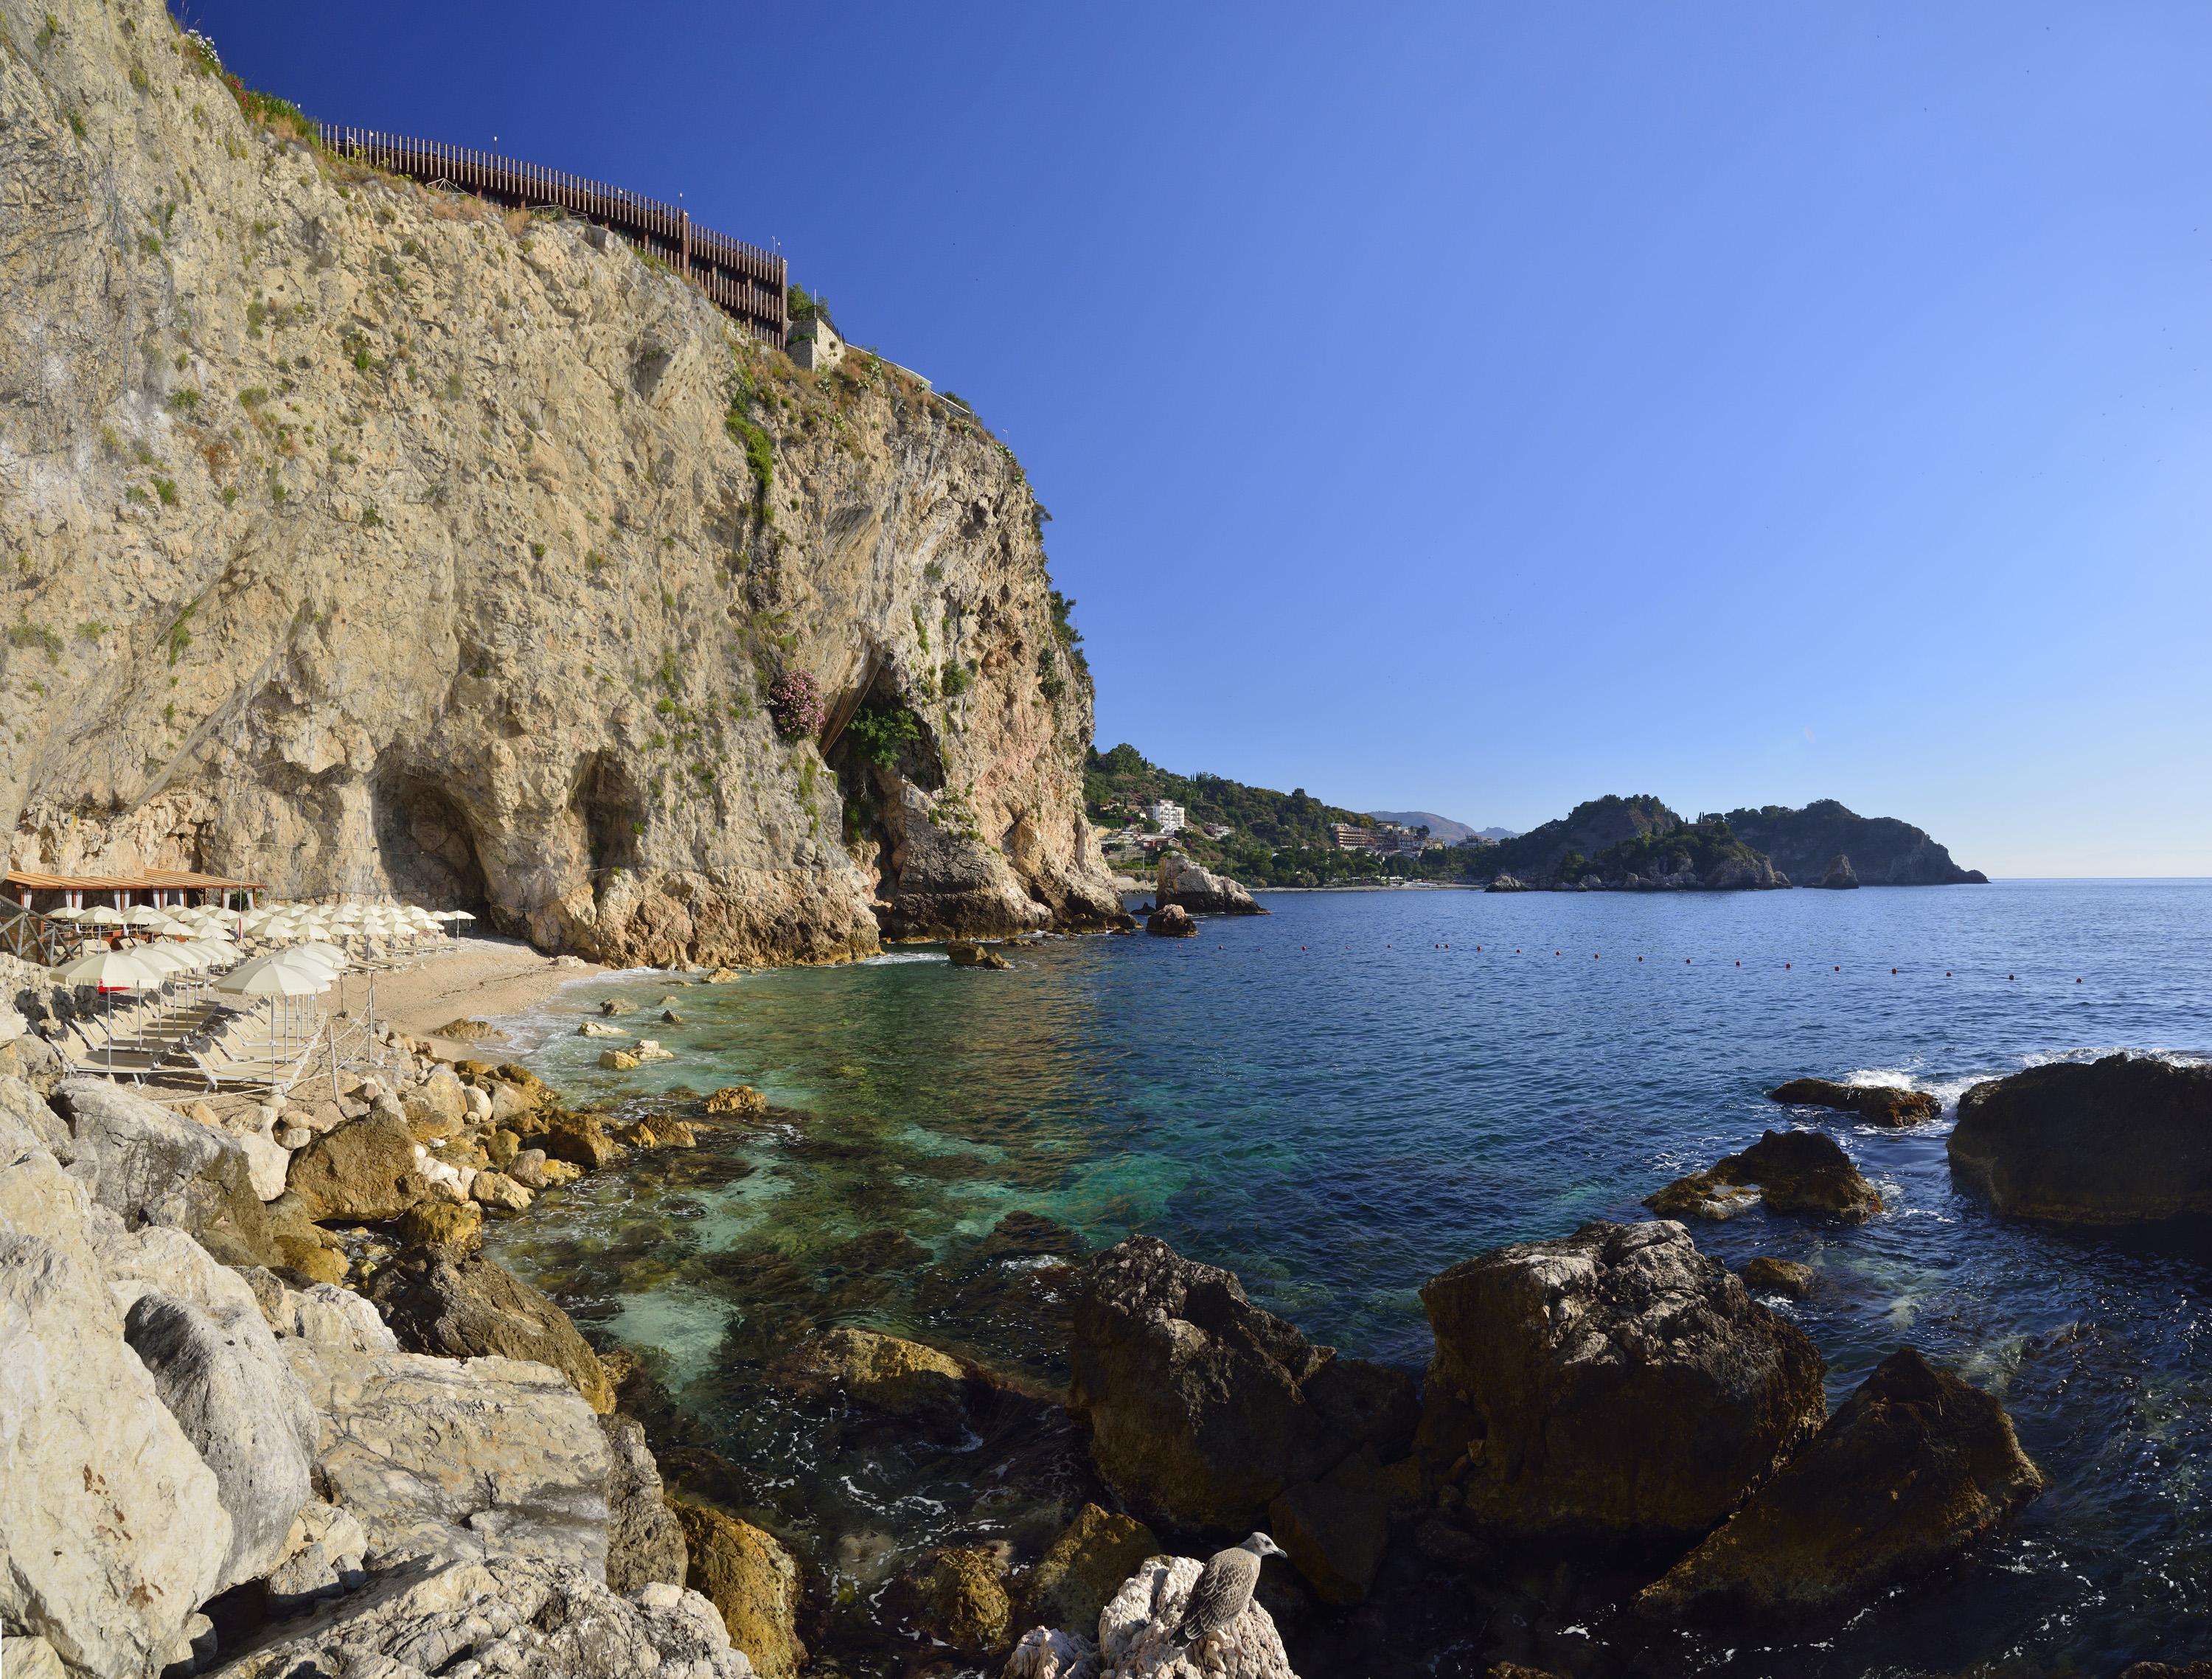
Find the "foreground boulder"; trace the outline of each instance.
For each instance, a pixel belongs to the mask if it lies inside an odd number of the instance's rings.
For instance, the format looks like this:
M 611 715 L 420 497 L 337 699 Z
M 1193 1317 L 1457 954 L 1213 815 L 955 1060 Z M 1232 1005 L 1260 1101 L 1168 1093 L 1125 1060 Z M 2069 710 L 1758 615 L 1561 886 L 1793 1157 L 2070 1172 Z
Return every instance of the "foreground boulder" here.
M 52 1095 L 52 1109 L 67 1127 L 68 1141 L 53 1151 L 71 1174 L 84 1182 L 96 1203 L 118 1214 L 131 1228 L 150 1223 L 188 1231 L 226 1263 L 255 1263 L 270 1256 L 271 1227 L 253 1179 L 251 1162 L 236 1138 L 184 1116 L 104 1079 L 80 1076 L 62 1080 Z
M 1181 905 L 1170 904 L 1157 909 L 1147 917 L 1145 925 L 1146 933 L 1153 936 L 1170 937 L 1195 936 L 1198 930 L 1197 923 Z
M 1905 1347 L 1885 1360 L 1803 1449 L 1723 1525 L 1638 1597 L 1638 1607 L 1655 1614 L 1787 1618 L 1861 1602 L 1893 1581 L 1923 1574 L 2014 1514 L 2044 1489 L 2043 1476 L 2018 1445 L 2012 1424 L 1998 1402 Z
M 1225 1632 L 1212 1662 L 1205 1664 L 1178 1633 L 1182 1615 L 1204 1567 L 1200 1562 L 1187 1556 L 1150 1559 L 1126 1582 L 1101 1614 L 1097 1626 L 1101 1679 L 1297 1679 L 1272 1618 L 1255 1596 Z
M 426 1192 L 427 1183 L 418 1169 L 423 1154 L 405 1118 L 392 1113 L 373 1113 L 325 1131 L 293 1157 L 287 1187 L 307 1218 L 317 1220 L 385 1220 L 398 1218 Z
M 609 1451 L 593 1413 L 563 1376 L 545 1365 L 488 1357 L 459 1361 L 404 1353 L 354 1355 L 333 1347 L 287 1341 L 283 1347 L 304 1380 L 319 1420 L 317 1479 L 332 1500 L 354 1512 L 380 1553 L 525 1556 L 605 1580 L 607 1559 Z
M 410 1350 L 459 1360 L 483 1356 L 532 1360 L 553 1367 L 568 1378 L 596 1413 L 614 1409 L 615 1392 L 598 1357 L 557 1304 L 488 1256 L 429 1248 L 412 1252 L 379 1273 L 371 1293 L 400 1344 Z
M 807 1655 L 796 1629 L 799 1589 L 796 1560 L 771 1535 L 735 1518 L 702 1506 L 679 1502 L 674 1506 L 689 1552 L 689 1585 L 712 1602 L 733 1639 L 745 1652 L 763 1679 L 793 1679 Z
M 1093 1456 L 1103 1477 L 1124 1500 L 1183 1529 L 1245 1532 L 1264 1523 L 1270 1502 L 1290 1487 L 1320 1479 L 1364 1445 L 1386 1460 L 1404 1456 L 1415 1418 L 1412 1383 L 1406 1374 L 1314 1346 L 1293 1326 L 1251 1304 L 1233 1273 L 1184 1259 L 1156 1237 L 1132 1237 L 1087 1262 L 1073 1281 L 1071 1406 L 1091 1422 Z
M 209 1670 L 218 1679 L 302 1679 L 327 1674 L 379 1679 L 423 1679 L 433 1674 L 498 1675 L 512 1679 L 749 1679 L 755 1669 L 732 1644 L 711 1605 L 696 1593 L 660 1583 L 618 1597 L 588 1573 L 538 1560 L 495 1555 L 481 1559 L 423 1558 L 386 1571 L 362 1590 L 338 1598 L 302 1620 L 276 1623 L 265 1641 Z
M 1788 1105 L 1813 1106 L 1853 1113 L 1875 1124 L 1899 1128 L 1940 1117 L 1942 1099 L 1930 1092 L 1895 1086 L 1847 1085 L 1820 1079 L 1802 1079 L 1786 1082 L 1768 1092 L 1771 1100 Z
M 1218 914 L 1267 914 L 1243 885 L 1229 877 L 1204 869 L 1177 852 L 1169 851 L 1159 859 L 1157 870 L 1156 902 L 1161 908 L 1179 907 L 1194 915 Z
M 958 1360 L 923 1344 L 874 1331 L 841 1326 L 813 1337 L 771 1367 L 771 1380 L 790 1391 L 818 1396 L 834 1391 L 887 1415 L 939 1422 L 955 1422 L 964 1414 L 968 1378 Z
M 1695 1538 L 1729 1513 L 1820 1427 L 1825 1416 L 1822 1358 L 1800 1329 L 1750 1298 L 1739 1280 L 1697 1250 L 1681 1225 L 1664 1221 L 1632 1226 L 1594 1221 L 1565 1239 L 1513 1245 L 1451 1267 L 1421 1290 L 1437 1341 L 1425 1385 L 1421 1436 L 1425 1467 L 1474 1526 L 1509 1534 L 1586 1538 Z
M 1648 1197 L 1644 1203 L 1662 1218 L 1729 1219 L 1757 1200 L 1773 1212 L 1862 1224 L 1883 1209 L 1881 1198 L 1836 1142 L 1824 1133 L 1808 1130 L 1769 1131 L 1744 1151 L 1724 1157 L 1709 1170 L 1679 1179 Z
M 233 1530 L 221 1581 L 224 1587 L 258 1577 L 276 1564 L 297 1514 L 309 1500 L 318 1430 L 303 1388 L 280 1350 L 257 1305 L 248 1299 L 217 1314 L 161 1292 L 149 1291 L 131 1305 L 125 1324 L 125 1337 L 154 1378 L 156 1391 L 216 1477 L 218 1497 Z
M 2054 1063 L 1975 1086 L 1964 1093 L 1948 1147 L 1954 1179 L 1984 1195 L 2003 1215 L 2077 1224 L 2119 1225 L 2212 1216 L 2212 1068 L 2120 1053 L 2088 1063 Z

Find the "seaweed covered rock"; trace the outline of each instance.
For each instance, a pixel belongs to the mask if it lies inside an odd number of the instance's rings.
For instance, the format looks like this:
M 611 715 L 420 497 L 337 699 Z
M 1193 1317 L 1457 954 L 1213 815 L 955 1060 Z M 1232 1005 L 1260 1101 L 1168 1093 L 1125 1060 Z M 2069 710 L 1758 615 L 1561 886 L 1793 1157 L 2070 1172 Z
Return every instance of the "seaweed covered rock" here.
M 1759 1141 L 1740 1153 L 1726 1156 L 1708 1170 L 1679 1179 L 1646 1198 L 1645 1204 L 1662 1218 L 1693 1217 L 1724 1221 L 1758 1201 L 1774 1212 L 1862 1224 L 1883 1209 L 1881 1197 L 1834 1140 L 1818 1131 L 1765 1131 Z
M 888 1600 L 900 1623 L 954 1651 L 973 1656 L 988 1656 L 1005 1649 L 1010 1640 L 1011 1603 L 1005 1583 L 1005 1564 L 994 1550 L 979 1547 L 949 1547 L 930 1549 L 892 1583 Z
M 1739 1511 L 1638 1598 L 1639 1608 L 1658 1615 L 1718 1615 L 1783 1619 L 1858 1603 L 1894 1580 L 1923 1573 L 2013 1516 L 2043 1489 L 2043 1477 L 2019 1445 L 2010 1420 L 1997 1401 L 1905 1347 L 1886 1359 L 1808 1445 Z
M 923 1344 L 871 1330 L 841 1326 L 811 1339 L 773 1366 L 772 1380 L 789 1390 L 814 1394 L 835 1391 L 889 1415 L 925 1420 L 956 1420 L 964 1410 L 968 1372 L 957 1360 Z
M 1786 1105 L 1818 1107 L 1855 1114 L 1875 1124 L 1897 1128 L 1932 1120 L 1941 1116 L 1942 1101 L 1933 1093 L 1899 1086 L 1848 1085 L 1826 1080 L 1808 1078 L 1788 1081 L 1768 1092 L 1770 1099 Z
M 567 1378 L 596 1413 L 612 1411 L 614 1391 L 596 1354 L 557 1304 L 489 1257 L 448 1249 L 433 1249 L 410 1254 L 377 1274 L 371 1293 L 403 1348 L 461 1360 L 488 1355 L 547 1364 Z
M 1818 1287 L 1819 1274 L 1812 1265 L 1764 1256 L 1747 1260 L 1739 1271 L 1746 1287 L 1755 1292 L 1782 1295 L 1796 1300 L 1809 1298 Z
M 1963 1095 L 1948 1147 L 1954 1179 L 1985 1196 L 1998 1213 L 2010 1216 L 2086 1225 L 2118 1225 L 2212 1217 L 2212 1068 L 2120 1053 L 2087 1063 L 2052 1063 L 1973 1086 Z
M 1103 1477 L 1124 1500 L 1187 1530 L 1249 1530 L 1263 1524 L 1269 1503 L 1287 1488 L 1319 1479 L 1364 1445 L 1386 1460 L 1404 1455 L 1414 1419 L 1413 1385 L 1407 1374 L 1312 1345 L 1295 1327 L 1251 1304 L 1233 1273 L 1182 1258 L 1157 1237 L 1129 1237 L 1079 1268 L 1073 1281 L 1071 1407 L 1090 1420 L 1094 1457 Z
M 1101 1609 L 1144 1561 L 1164 1549 L 1150 1528 L 1130 1516 L 1109 1512 L 1095 1504 L 1085 1503 L 1073 1523 L 1053 1542 L 1024 1582 L 1021 1617 L 1024 1624 L 1094 1633 Z
M 971 967 L 1004 970 L 1011 969 L 1012 964 L 997 950 L 988 946 L 973 941 L 954 940 L 947 945 L 947 955 L 951 964 L 957 967 Z
M 796 1628 L 800 1592 L 798 1566 L 791 1554 L 769 1533 L 736 1518 L 703 1506 L 679 1501 L 674 1506 L 688 1549 L 690 1588 L 704 1595 L 719 1612 L 732 1641 L 747 1653 L 761 1679 L 793 1679 L 807 1653 Z
M 1449 1484 L 1469 1523 L 1499 1533 L 1568 1538 L 1695 1538 L 1729 1513 L 1820 1427 L 1826 1416 L 1822 1358 L 1800 1329 L 1752 1299 L 1739 1280 L 1697 1250 L 1680 1224 L 1620 1225 L 1599 1221 L 1559 1240 L 1516 1244 L 1463 1262 L 1431 1280 L 1421 1292 L 1437 1341 L 1425 1389 L 1421 1453 L 1433 1484 Z

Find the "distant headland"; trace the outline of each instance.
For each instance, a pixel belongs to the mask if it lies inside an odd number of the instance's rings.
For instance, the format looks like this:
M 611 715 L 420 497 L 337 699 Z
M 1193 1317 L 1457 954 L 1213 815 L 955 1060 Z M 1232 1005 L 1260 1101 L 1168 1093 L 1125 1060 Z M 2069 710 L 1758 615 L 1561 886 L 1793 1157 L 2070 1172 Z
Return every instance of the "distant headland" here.
M 1127 742 L 1086 758 L 1085 807 L 1110 864 L 1126 873 L 1144 873 L 1165 849 L 1260 889 L 1410 879 L 1511 890 L 1707 891 L 1985 884 L 1982 872 L 1962 867 L 1923 830 L 1896 818 L 1861 816 L 1835 800 L 1817 800 L 1798 810 L 1775 804 L 1685 818 L 1653 794 L 1601 796 L 1525 833 L 1481 829 L 1421 811 L 1361 812 L 1328 804 L 1297 788 L 1286 794 L 1205 772 L 1186 776 L 1159 768 Z

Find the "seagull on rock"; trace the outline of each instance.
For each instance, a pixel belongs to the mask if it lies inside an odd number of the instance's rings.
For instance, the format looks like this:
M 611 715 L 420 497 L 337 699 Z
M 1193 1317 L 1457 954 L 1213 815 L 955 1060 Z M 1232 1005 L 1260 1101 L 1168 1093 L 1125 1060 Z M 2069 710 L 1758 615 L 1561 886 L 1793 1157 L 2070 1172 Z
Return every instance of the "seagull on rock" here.
M 1215 1665 L 1211 1659 L 1228 1632 L 1250 1603 L 1265 1558 L 1287 1554 L 1266 1533 L 1255 1531 L 1237 1546 L 1216 1553 L 1206 1563 L 1185 1605 L 1177 1636 L 1191 1646 L 1205 1665 Z

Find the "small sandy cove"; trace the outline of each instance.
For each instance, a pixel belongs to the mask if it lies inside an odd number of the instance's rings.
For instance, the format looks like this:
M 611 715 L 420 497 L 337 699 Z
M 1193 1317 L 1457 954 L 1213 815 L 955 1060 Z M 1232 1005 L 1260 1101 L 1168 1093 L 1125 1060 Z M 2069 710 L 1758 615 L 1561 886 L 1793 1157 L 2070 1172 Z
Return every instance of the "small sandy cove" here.
M 376 975 L 375 996 L 378 1023 L 389 1022 L 410 1036 L 427 1041 L 437 1055 L 452 1059 L 504 1060 L 507 1048 L 502 1037 L 459 1043 L 437 1037 L 436 1029 L 461 1019 L 476 1019 L 521 1013 L 537 1006 L 562 984 L 605 970 L 599 965 L 546 958 L 520 940 L 472 937 L 459 942 L 459 948 L 414 966 Z M 348 977 L 347 1007 L 357 1010 L 366 996 L 357 976 Z

